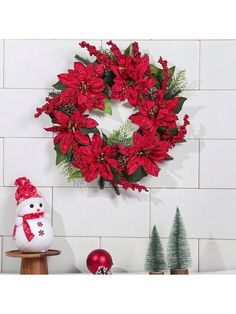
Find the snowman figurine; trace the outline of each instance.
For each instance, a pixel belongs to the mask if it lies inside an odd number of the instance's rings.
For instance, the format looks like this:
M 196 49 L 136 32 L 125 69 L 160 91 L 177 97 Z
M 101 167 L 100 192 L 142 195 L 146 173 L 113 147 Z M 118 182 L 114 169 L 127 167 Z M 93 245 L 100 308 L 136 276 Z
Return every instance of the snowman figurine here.
M 13 232 L 13 238 L 16 245 L 21 251 L 26 252 L 44 252 L 48 250 L 51 244 L 53 239 L 53 235 L 52 228 L 50 224 L 48 219 L 49 215 L 46 211 L 46 203 L 44 199 L 39 195 L 35 186 L 31 184 L 30 180 L 25 177 L 21 177 L 15 180 L 15 184 L 17 188 L 15 196 L 17 203 L 16 213 L 17 215 Z

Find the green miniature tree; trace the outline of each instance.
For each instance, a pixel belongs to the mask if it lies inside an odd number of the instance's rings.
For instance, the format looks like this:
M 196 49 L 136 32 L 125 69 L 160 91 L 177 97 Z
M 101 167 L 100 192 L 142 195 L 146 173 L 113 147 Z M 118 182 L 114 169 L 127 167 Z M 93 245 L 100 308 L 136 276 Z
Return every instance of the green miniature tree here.
M 187 270 L 191 265 L 192 263 L 190 250 L 184 225 L 183 220 L 180 214 L 179 208 L 177 208 L 172 227 L 168 242 L 167 251 L 167 263 L 170 270 L 179 270 L 183 269 Z
M 160 238 L 155 225 L 153 226 L 152 232 L 146 257 L 145 269 L 151 273 L 160 273 L 167 269 L 167 265 L 165 260 L 164 253 Z

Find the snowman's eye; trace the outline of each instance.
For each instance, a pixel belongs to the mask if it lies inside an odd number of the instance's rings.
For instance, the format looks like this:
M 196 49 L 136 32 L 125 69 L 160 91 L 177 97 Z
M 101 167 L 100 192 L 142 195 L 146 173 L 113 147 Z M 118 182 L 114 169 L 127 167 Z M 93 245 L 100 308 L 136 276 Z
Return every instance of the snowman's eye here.
M 33 208 L 35 206 L 32 204 L 30 204 L 30 207 Z
M 42 207 L 43 206 L 41 202 L 39 205 L 39 207 Z

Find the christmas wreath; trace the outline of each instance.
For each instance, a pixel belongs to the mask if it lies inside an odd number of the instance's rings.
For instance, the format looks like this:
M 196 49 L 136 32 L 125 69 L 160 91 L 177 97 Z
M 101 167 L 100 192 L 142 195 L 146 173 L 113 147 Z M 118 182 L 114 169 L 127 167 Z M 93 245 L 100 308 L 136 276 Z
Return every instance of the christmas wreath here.
M 103 188 L 106 182 L 110 183 L 118 194 L 119 188 L 148 191 L 146 187 L 136 183 L 149 174 L 157 178 L 159 171 L 159 164 L 171 158 L 168 151 L 178 143 L 185 141 L 186 127 L 189 123 L 186 114 L 182 125 L 178 125 L 178 114 L 181 110 L 186 98 L 179 96 L 185 88 L 185 71 L 180 71 L 175 75 L 175 66 L 168 68 L 167 61 L 160 57 L 158 61 L 160 68 L 150 63 L 148 55 L 140 53 L 138 43 L 134 42 L 122 53 L 116 44 L 111 41 L 107 42 L 111 49 L 98 49 L 82 40 L 80 46 L 87 49 L 90 55 L 96 57 L 94 63 L 78 55 L 74 56 L 77 60 L 74 64 L 74 69 L 69 69 L 67 73 L 58 75 L 59 81 L 53 85 L 53 90 L 46 99 L 46 104 L 37 109 L 35 117 L 39 117 L 42 113 L 49 115 L 54 125 L 44 130 L 56 133 L 54 140 L 55 150 L 57 154 L 56 165 L 62 165 L 69 181 L 81 178 L 88 182 L 98 179 L 99 187 Z M 128 121 L 119 129 L 114 131 L 110 134 L 105 134 L 99 130 L 97 121 L 89 116 L 89 113 L 98 111 L 107 114 L 112 114 L 112 100 L 127 101 L 135 112 L 131 114 Z

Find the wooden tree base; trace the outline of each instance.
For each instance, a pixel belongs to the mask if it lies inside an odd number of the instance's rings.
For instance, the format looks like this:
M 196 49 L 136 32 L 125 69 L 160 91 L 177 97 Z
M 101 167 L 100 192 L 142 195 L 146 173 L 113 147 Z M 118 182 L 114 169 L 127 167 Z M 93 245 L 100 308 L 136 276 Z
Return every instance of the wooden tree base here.
M 188 275 L 189 273 L 188 269 L 171 269 L 170 272 L 171 275 Z
M 45 252 L 23 252 L 19 250 L 12 250 L 14 251 L 10 251 L 6 252 L 6 255 L 10 257 L 21 258 L 21 265 L 20 274 L 48 274 L 48 271 L 47 256 L 55 256 L 60 254 L 61 252 L 58 250 L 49 250 Z
M 149 275 L 164 275 L 164 272 L 149 272 Z

